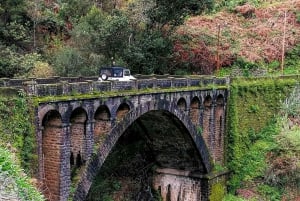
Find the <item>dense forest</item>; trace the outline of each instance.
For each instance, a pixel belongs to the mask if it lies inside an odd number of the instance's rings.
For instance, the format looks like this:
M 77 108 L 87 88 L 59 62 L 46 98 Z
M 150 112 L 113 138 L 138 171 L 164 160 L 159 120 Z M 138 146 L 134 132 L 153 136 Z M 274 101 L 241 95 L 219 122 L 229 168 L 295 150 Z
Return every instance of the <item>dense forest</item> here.
M 212 5 L 211 0 L 199 1 L 193 0 L 185 2 L 179 1 L 149 1 L 143 0 L 131 1 L 105 0 L 101 1 L 93 0 L 64 0 L 60 1 L 48 0 L 4 0 L 0 5 L 0 21 L 1 25 L 0 34 L 0 77 L 17 77 L 36 76 L 41 77 L 54 75 L 65 76 L 75 76 L 96 75 L 100 66 L 111 65 L 113 60 L 116 64 L 127 66 L 135 73 L 166 73 L 170 71 L 172 57 L 174 56 L 172 36 L 177 26 L 183 23 L 186 16 L 208 10 Z
M 187 1 L 155 0 L 149 1 L 141 0 L 2 0 L 0 6 L 0 77 L 33 77 L 62 76 L 78 76 L 97 75 L 100 67 L 109 66 L 113 64 L 129 67 L 134 74 L 209 74 L 252 75 L 279 72 L 285 54 L 285 73 L 297 73 L 299 66 L 299 23 L 300 19 L 299 2 L 291 0 L 282 1 L 236 0 L 227 1 L 219 0 L 193 0 Z

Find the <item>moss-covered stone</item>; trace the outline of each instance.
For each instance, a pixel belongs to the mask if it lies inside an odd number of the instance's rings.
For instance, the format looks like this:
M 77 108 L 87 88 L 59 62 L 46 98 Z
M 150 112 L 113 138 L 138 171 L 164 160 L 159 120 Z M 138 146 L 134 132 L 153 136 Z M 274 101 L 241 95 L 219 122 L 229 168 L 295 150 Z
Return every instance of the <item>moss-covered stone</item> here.
M 242 176 L 235 177 L 235 175 L 243 172 L 247 172 L 247 168 L 249 168 L 253 171 L 252 167 L 242 167 L 241 163 L 250 151 L 261 150 L 258 146 L 260 146 L 264 151 L 268 150 L 268 146 L 263 143 L 258 143 L 262 137 L 258 136 L 262 131 L 263 135 L 273 135 L 272 128 L 270 128 L 268 132 L 263 132 L 263 129 L 270 125 L 270 123 L 280 109 L 282 101 L 287 97 L 296 84 L 300 80 L 298 76 L 290 76 L 288 77 L 262 78 L 248 79 L 244 78 L 232 79 L 230 90 L 230 97 L 228 102 L 227 123 L 227 145 L 228 149 L 226 153 L 229 169 L 234 173 L 230 180 L 231 187 L 230 189 L 234 191 L 236 187 L 238 187 L 241 181 Z M 261 161 L 261 158 L 248 158 L 248 160 L 257 160 Z M 263 136 L 264 140 L 265 140 L 267 136 Z M 241 172 L 241 168 L 246 170 Z
M 209 197 L 209 200 L 212 201 L 221 201 L 224 197 L 226 193 L 226 186 L 225 181 L 220 181 L 220 182 L 213 184 L 211 188 L 211 193 Z
M 15 152 L 20 163 L 23 169 L 28 173 L 35 173 L 37 165 L 37 160 L 35 132 L 34 128 L 33 119 L 33 110 L 30 106 L 32 105 L 27 101 L 29 101 L 23 93 L 19 93 L 17 96 L 3 97 L 0 98 L 0 146 L 7 147 Z

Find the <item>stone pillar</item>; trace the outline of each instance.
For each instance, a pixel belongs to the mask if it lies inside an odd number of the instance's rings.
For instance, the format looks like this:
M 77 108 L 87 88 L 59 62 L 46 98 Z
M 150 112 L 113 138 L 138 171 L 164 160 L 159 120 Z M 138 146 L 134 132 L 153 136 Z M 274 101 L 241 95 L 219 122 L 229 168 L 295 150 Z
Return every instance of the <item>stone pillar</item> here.
M 191 105 L 189 112 L 189 116 L 193 124 L 197 127 L 200 125 L 200 113 L 201 115 L 200 106 L 200 102 L 198 106 L 198 103 L 195 107 L 195 105 Z
M 216 144 L 215 139 L 216 141 L 215 130 L 215 116 L 216 104 L 214 100 L 212 103 L 210 116 L 209 129 L 209 145 L 210 151 L 212 155 L 213 160 L 215 163 L 216 159 Z
M 214 130 L 212 122 L 213 107 L 211 102 L 209 101 L 207 101 L 204 106 L 203 117 L 203 130 L 202 135 L 207 147 L 208 147 L 210 154 L 213 155 L 212 150 L 213 152 L 212 145 L 212 137 L 214 133 L 213 132 Z
M 38 148 L 37 146 L 38 151 L 37 149 L 38 155 L 38 178 L 40 183 L 44 182 L 43 181 L 44 175 L 44 170 L 43 153 L 42 146 L 44 145 L 42 143 L 43 131 L 44 128 L 41 126 L 39 126 L 36 130 L 37 142 Z
M 29 96 L 36 96 L 38 95 L 37 86 L 37 82 L 34 80 L 30 81 L 28 81 L 23 83 L 24 87 L 24 88 L 26 92 Z
M 222 103 L 221 105 L 220 103 L 216 105 L 215 110 L 215 158 L 216 162 L 217 162 L 222 165 L 223 163 L 224 165 L 224 143 L 225 119 L 225 104 Z
M 63 123 L 62 128 L 62 134 L 61 153 L 61 157 L 60 176 L 60 200 L 58 201 L 67 201 L 69 197 L 69 195 L 71 184 L 70 155 L 70 140 L 70 125 L 67 123 Z
M 85 158 L 86 156 L 85 160 L 88 160 L 91 156 L 92 152 L 93 154 L 94 140 L 94 127 L 95 123 L 96 122 L 88 120 L 90 121 L 87 121 L 86 126 L 86 139 L 84 140 L 85 142 Z
M 43 186 L 42 190 L 47 200 L 52 201 L 61 201 L 61 189 L 65 189 L 66 185 L 64 179 L 66 179 L 69 172 L 66 165 L 65 166 L 67 156 L 65 155 L 64 138 L 64 134 L 65 130 L 63 127 L 63 125 L 58 118 L 52 120 L 49 124 L 45 126 L 42 132 L 43 133 L 42 140 L 42 152 L 40 156 L 41 158 L 41 166 L 42 170 L 41 171 Z
M 66 81 L 61 81 L 62 87 L 62 94 L 65 95 L 69 94 L 70 91 L 68 82 Z
M 203 132 L 203 121 L 204 117 L 203 119 L 204 115 L 204 105 L 202 104 L 200 104 L 199 112 L 200 112 L 199 116 L 199 120 L 197 121 L 199 121 L 199 125 L 201 126 Z

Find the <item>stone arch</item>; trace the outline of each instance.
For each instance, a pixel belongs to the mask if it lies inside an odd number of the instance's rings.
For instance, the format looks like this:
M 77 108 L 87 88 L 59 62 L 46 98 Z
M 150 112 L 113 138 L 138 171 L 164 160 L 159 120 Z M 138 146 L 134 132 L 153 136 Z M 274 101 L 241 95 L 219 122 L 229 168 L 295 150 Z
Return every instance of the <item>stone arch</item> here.
M 60 192 L 60 166 L 62 137 L 63 133 L 62 126 L 63 126 L 61 114 L 56 110 L 49 110 L 45 115 L 42 120 L 42 169 L 43 174 L 42 178 L 45 191 L 45 195 L 47 199 L 52 200 L 59 200 Z
M 124 102 L 120 104 L 116 112 L 116 119 L 117 121 L 121 121 L 124 117 L 130 110 L 130 108 L 129 104 L 128 104 L 125 102 Z
M 204 100 L 203 105 L 204 105 L 203 118 L 203 137 L 210 151 L 212 151 L 212 142 L 211 138 L 212 118 L 212 112 L 213 100 L 211 96 L 209 95 L 207 95 Z
M 78 185 L 76 191 L 74 195 L 74 200 L 84 200 L 87 195 L 92 182 L 98 171 L 99 171 L 105 160 L 118 140 L 128 127 L 142 115 L 150 111 L 157 110 L 165 110 L 171 114 L 180 121 L 189 134 L 201 161 L 203 165 L 203 172 L 206 173 L 210 172 L 212 167 L 210 161 L 210 156 L 204 141 L 202 137 L 198 134 L 196 129 L 190 120 L 188 116 L 181 112 L 180 111 L 176 104 L 170 102 L 165 100 L 158 100 L 157 102 L 153 101 L 138 105 L 137 107 L 130 111 L 130 113 L 123 118 L 115 127 L 113 127 L 105 141 L 103 146 L 99 149 L 96 156 L 92 158 L 92 159 L 87 166 L 85 173 L 82 175 L 81 180 Z
M 177 102 L 177 106 L 181 111 L 185 112 L 187 109 L 187 105 L 186 101 L 182 96 Z
M 74 166 L 78 168 L 79 167 L 87 160 L 87 145 L 86 130 L 86 126 L 88 118 L 86 112 L 83 108 L 79 107 L 72 111 L 70 118 L 70 134 L 71 146 L 70 161 L 71 167 Z
M 108 107 L 105 105 L 100 105 L 96 111 L 94 115 L 94 122 L 95 120 L 94 127 L 94 140 L 95 144 L 98 144 L 102 142 L 103 140 L 104 135 L 108 133 L 111 128 L 111 114 Z
M 201 102 L 199 98 L 196 96 L 192 98 L 190 106 L 190 111 L 189 115 L 191 119 L 191 121 L 195 124 L 193 125 L 199 126 L 200 122 L 199 124 L 200 118 L 200 106 Z
M 45 105 L 39 109 L 38 112 L 39 126 L 42 127 L 43 118 L 45 117 L 48 112 L 53 110 L 57 110 L 57 108 L 53 105 Z
M 224 127 L 225 113 L 225 109 L 224 107 L 225 103 L 224 96 L 221 94 L 219 94 L 216 99 L 216 105 L 214 117 L 215 117 L 215 135 L 214 133 L 215 141 L 215 160 L 220 163 L 223 164 L 224 145 Z

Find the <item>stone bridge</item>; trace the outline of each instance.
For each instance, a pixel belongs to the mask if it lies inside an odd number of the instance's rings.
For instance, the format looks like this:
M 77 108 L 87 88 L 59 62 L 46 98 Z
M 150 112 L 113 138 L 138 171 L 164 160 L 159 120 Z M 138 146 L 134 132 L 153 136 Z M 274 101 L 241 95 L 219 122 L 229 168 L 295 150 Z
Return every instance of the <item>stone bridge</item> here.
M 101 170 L 102 166 L 122 136 L 133 132 L 131 139 L 142 138 L 151 151 L 152 161 L 156 167 L 153 179 L 153 187 L 160 192 L 164 201 L 190 201 L 209 200 L 216 192 L 214 186 L 221 183 L 225 190 L 225 172 L 212 171 L 215 164 L 224 165 L 224 141 L 226 108 L 229 79 L 209 77 L 194 77 L 182 78 L 165 76 L 167 77 L 145 78 L 129 82 L 99 82 L 94 78 L 61 78 L 17 80 L 1 80 L 0 85 L 8 87 L 12 86 L 23 88 L 34 101 L 36 116 L 35 122 L 38 153 L 38 179 L 43 185 L 43 190 L 47 199 L 52 201 L 85 200 L 94 179 Z M 79 181 L 73 181 L 72 172 L 78 170 Z

